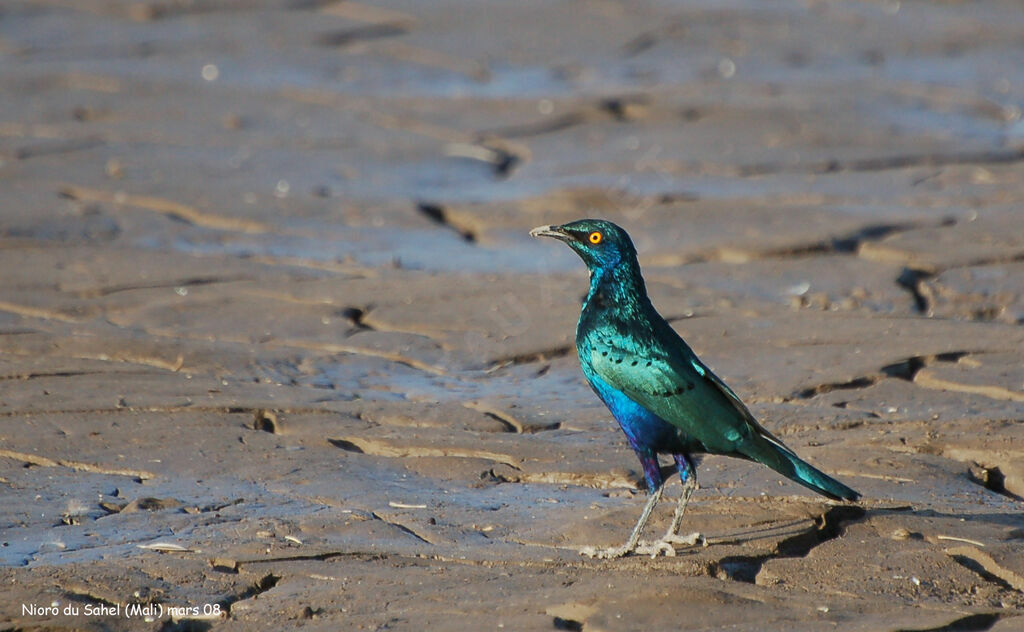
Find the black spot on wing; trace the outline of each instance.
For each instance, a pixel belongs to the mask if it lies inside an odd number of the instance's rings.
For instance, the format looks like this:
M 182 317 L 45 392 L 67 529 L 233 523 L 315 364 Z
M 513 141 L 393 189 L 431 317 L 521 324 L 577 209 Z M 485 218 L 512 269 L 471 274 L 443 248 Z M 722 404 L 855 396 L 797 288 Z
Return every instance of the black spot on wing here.
M 686 391 L 694 389 L 696 385 L 691 381 L 686 381 L 686 383 L 676 386 L 674 389 L 653 393 L 665 397 L 670 397 L 683 394 Z

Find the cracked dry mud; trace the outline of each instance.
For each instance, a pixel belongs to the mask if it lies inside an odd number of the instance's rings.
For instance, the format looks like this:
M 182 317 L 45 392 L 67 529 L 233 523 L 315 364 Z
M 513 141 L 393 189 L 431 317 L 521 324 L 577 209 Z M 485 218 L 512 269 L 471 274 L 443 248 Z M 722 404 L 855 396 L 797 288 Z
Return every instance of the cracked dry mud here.
M 1023 14 L 1017 2 L 700 3 L 122 0 L 20 0 L 0 5 L 0 377 L 0 628 L 20 630 L 510 629 L 515 630 L 1019 630 L 1024 628 L 1024 227 Z M 620 544 L 643 505 L 636 460 L 579 373 L 572 335 L 587 277 L 571 251 L 527 237 L 529 228 L 591 215 L 618 221 L 634 235 L 654 303 L 772 431 L 812 462 L 865 494 L 859 505 L 830 504 L 759 466 L 707 457 L 682 530 L 704 533 L 710 544 L 656 559 L 587 560 L 578 548 Z M 151 620 L 24 613 L 22 604 L 198 608 Z M 673 480 L 647 536 L 665 529 L 679 484 Z

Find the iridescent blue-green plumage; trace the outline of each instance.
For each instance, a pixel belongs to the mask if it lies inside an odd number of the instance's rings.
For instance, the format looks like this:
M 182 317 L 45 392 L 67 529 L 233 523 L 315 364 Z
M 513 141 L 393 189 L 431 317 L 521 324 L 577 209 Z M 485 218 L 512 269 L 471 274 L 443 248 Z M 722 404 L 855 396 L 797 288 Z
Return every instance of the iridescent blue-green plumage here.
M 585 219 L 559 226 L 539 227 L 530 233 L 536 236 L 551 236 L 566 242 L 583 260 L 590 270 L 590 287 L 577 325 L 576 344 L 581 366 L 587 381 L 612 412 L 641 462 L 650 492 L 660 491 L 663 481 L 656 454 L 673 454 L 684 482 L 695 474 L 690 455 L 704 453 L 733 456 L 761 463 L 790 479 L 832 499 L 855 500 L 860 494 L 806 463 L 758 423 L 736 394 L 696 356 L 687 344 L 656 311 L 648 298 L 633 244 L 625 231 L 608 221 Z

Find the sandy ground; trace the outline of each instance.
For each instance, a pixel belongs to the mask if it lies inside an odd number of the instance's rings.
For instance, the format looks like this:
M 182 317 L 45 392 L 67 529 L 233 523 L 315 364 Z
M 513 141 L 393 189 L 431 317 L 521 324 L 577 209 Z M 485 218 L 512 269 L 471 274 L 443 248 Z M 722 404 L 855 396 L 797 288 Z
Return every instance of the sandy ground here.
M 670 630 L 1024 630 L 1024 219 L 1024 122 L 1024 14 L 1018 1 L 582 1 L 8 0 L 0 8 L 0 626 L 14 630 Z M 622 542 L 643 504 L 636 458 L 580 375 L 571 339 L 587 276 L 568 248 L 526 236 L 531 227 L 586 216 L 609 217 L 633 233 L 655 304 L 768 427 L 809 460 L 865 494 L 858 505 L 832 504 L 758 466 L 709 456 L 684 526 L 710 541 L 667 558 L 584 559 L 577 548 Z M 650 528 L 661 531 L 672 513 L 666 502 Z

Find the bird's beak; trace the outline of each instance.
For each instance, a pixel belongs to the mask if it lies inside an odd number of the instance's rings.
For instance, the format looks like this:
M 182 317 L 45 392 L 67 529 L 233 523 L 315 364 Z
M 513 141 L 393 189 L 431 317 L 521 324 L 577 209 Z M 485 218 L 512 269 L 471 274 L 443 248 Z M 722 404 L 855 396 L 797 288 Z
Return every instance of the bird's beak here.
M 540 226 L 532 229 L 529 234 L 533 237 L 537 237 L 546 236 L 565 241 L 569 239 L 569 235 L 558 226 L 545 225 L 547 226 Z

